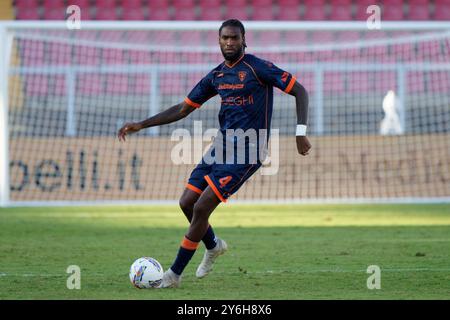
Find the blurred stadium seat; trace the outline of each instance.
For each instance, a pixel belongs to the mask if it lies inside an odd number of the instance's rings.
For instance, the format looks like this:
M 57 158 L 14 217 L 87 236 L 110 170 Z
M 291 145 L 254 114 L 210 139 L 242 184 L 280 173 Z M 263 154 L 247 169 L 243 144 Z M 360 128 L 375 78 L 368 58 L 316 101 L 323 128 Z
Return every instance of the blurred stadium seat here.
M 97 9 L 95 17 L 96 20 L 117 20 L 118 18 L 117 10 L 115 7 L 109 8 L 111 7 L 97 7 Z
M 362 49 L 365 51 L 364 57 L 366 57 L 369 61 L 374 59 L 374 57 L 380 57 L 387 56 L 388 54 L 388 46 L 382 43 L 378 44 L 374 43 L 374 44 L 368 46 Z M 370 40 L 375 42 L 378 40 L 382 40 L 387 39 L 389 38 L 387 34 L 383 31 L 377 30 L 376 31 L 370 32 L 365 35 L 365 39 L 363 40 Z
M 192 31 L 188 33 L 183 37 L 183 43 L 188 45 L 197 46 L 201 44 L 202 36 L 201 32 L 197 31 Z
M 390 90 L 394 90 L 397 91 L 397 75 L 395 71 L 381 71 L 372 73 L 374 77 L 372 87 L 373 92 L 376 92 L 385 93 Z
M 45 10 L 49 10 L 57 8 L 65 8 L 65 1 L 63 0 L 43 0 L 43 6 Z
M 276 43 L 280 41 L 281 37 L 281 36 L 280 32 L 274 31 L 264 31 L 266 32 L 262 33 L 259 35 L 258 44 L 263 45 L 269 45 L 272 43 Z
M 382 5 L 382 19 L 387 20 L 446 20 L 450 19 L 450 0 L 385 0 L 378 2 L 367 0 L 356 1 L 348 0 L 282 0 L 278 1 L 266 0 L 174 0 L 154 0 L 150 1 L 136 0 L 74 0 L 68 2 L 64 0 L 16 0 L 14 3 L 17 19 L 44 19 L 49 20 L 60 19 L 61 14 L 57 10 L 71 4 L 78 5 L 82 11 L 82 17 L 100 20 L 113 20 L 117 19 L 132 20 L 220 20 L 234 17 L 243 20 L 305 20 L 332 20 L 336 21 L 357 20 L 366 20 L 369 15 L 366 11 L 368 6 L 375 4 Z
M 271 5 L 267 6 L 253 6 L 253 11 L 252 20 L 273 20 L 274 18 L 274 13 L 273 6 Z
M 142 7 L 144 8 L 124 8 L 124 9 L 122 13 L 122 20 L 128 20 L 132 21 L 134 20 L 136 21 L 145 20 L 147 19 L 146 8 Z
M 167 64 L 174 63 L 181 63 L 180 58 L 178 54 L 172 51 L 168 51 L 164 52 L 154 52 L 152 56 L 152 62 L 155 63 L 169 63 Z
M 125 9 L 140 9 L 143 7 L 144 7 L 141 0 L 124 0 L 126 1 L 122 1 L 122 7 Z
M 129 42 L 134 43 L 146 43 L 148 40 L 148 33 L 145 31 L 137 30 L 133 30 L 135 31 L 131 31 L 126 34 L 126 38 Z
M 39 20 L 40 18 L 38 11 L 34 8 L 28 9 L 30 8 L 19 8 L 16 14 L 16 19 L 21 20 Z
M 330 14 L 328 18 L 330 20 L 341 21 L 352 20 L 352 1 L 350 0 L 332 0 L 330 3 Z
M 447 92 L 448 88 L 448 83 L 450 83 L 450 71 L 433 71 L 435 72 L 431 72 L 427 75 L 429 76 L 429 81 L 427 81 L 428 89 L 432 92 L 443 92 L 441 93 Z
M 149 20 L 170 20 L 171 18 L 169 10 L 169 5 L 167 1 L 163 0 L 155 0 L 148 3 L 149 9 Z
M 308 36 L 307 32 L 291 31 L 287 31 L 284 33 L 285 41 L 286 43 L 301 44 L 306 44 Z
M 195 7 L 186 7 L 188 8 L 183 8 L 179 10 L 176 10 L 173 17 L 175 21 L 176 20 L 190 20 L 192 21 L 197 20 L 197 12 Z
M 39 66 L 44 64 L 45 54 L 44 43 L 36 41 L 30 40 L 22 40 L 21 43 L 21 48 L 23 64 L 26 66 Z
M 200 11 L 199 19 L 204 20 L 222 20 L 222 15 L 221 0 L 199 0 L 199 1 L 198 5 L 201 10 Z
M 151 56 L 150 52 L 146 51 L 138 50 L 128 50 L 128 52 L 129 62 L 132 64 L 147 64 L 151 63 Z
M 116 5 L 116 0 L 95 0 L 94 2 L 98 10 L 99 9 L 114 8 L 118 7 Z
M 194 0 L 172 0 L 172 4 L 175 8 L 179 9 L 194 8 L 195 6 Z
M 222 1 L 220 0 L 198 0 L 198 5 L 202 8 L 220 8 L 222 3 Z
M 97 35 L 98 39 L 102 39 L 103 41 L 112 42 L 117 42 L 121 41 L 122 35 L 122 34 L 109 30 L 101 30 L 103 31 L 99 31 Z
M 200 15 L 200 19 L 203 20 L 222 20 L 222 11 L 219 9 L 221 8 L 202 8 L 201 14 Z
M 298 6 L 300 4 L 300 0 L 279 0 L 278 3 L 280 7 L 289 6 Z
M 80 65 L 100 65 L 101 61 L 100 59 L 101 55 L 101 49 L 88 46 L 76 46 L 74 50 L 76 58 L 74 62 Z
M 325 7 L 325 1 L 323 0 L 305 0 L 304 3 L 304 12 L 303 19 L 306 20 L 326 20 Z
M 56 43 L 51 43 L 50 46 L 49 50 L 50 54 L 50 61 L 55 64 L 58 65 L 70 65 L 72 62 L 72 47 L 71 45 Z
M 417 59 L 422 61 L 426 60 L 431 61 L 438 62 L 438 59 L 443 56 L 441 49 L 441 43 L 438 41 L 429 40 L 431 41 L 424 41 L 417 44 L 417 53 L 416 55 Z
M 182 59 L 184 63 L 193 64 L 199 64 L 203 62 L 203 53 L 199 52 L 188 52 L 184 54 Z
M 382 9 L 381 18 L 385 20 L 403 20 L 404 13 L 404 9 L 403 0 L 384 0 L 383 3 Z
M 50 8 L 43 11 L 43 18 L 46 20 L 64 20 L 66 17 L 66 8 L 64 7 L 58 7 L 56 8 Z
M 446 21 L 450 20 L 450 0 L 436 0 L 435 3 L 434 19 L 437 20 L 442 20 Z
M 313 72 L 302 72 L 296 74 L 297 79 L 308 91 L 312 93 L 315 92 L 315 86 L 314 81 L 315 81 Z
M 105 79 L 106 85 L 106 92 L 110 94 L 124 94 L 128 92 L 128 79 L 129 79 L 128 75 L 120 74 L 121 73 L 117 74 L 106 74 L 102 77 Z
M 232 9 L 231 10 L 228 6 L 225 11 L 224 18 L 225 19 L 232 19 L 232 18 L 241 20 L 243 21 L 250 20 L 250 16 L 248 12 L 247 7 L 243 7 L 238 10 Z
M 217 31 L 207 31 L 205 38 L 204 36 L 205 45 L 209 46 L 214 45 L 218 45 L 218 38 L 219 36 Z
M 348 44 L 353 44 L 359 40 L 360 40 L 360 35 L 358 31 L 347 31 L 343 32 L 339 32 L 336 38 L 337 43 Z M 360 60 L 361 58 L 361 48 L 356 47 L 354 48 L 350 48 L 345 50 L 341 50 L 337 53 L 341 58 L 342 59 L 349 59 L 352 61 Z
M 347 73 L 346 75 L 348 86 L 346 91 L 352 93 L 365 93 L 370 92 L 372 88 L 370 86 L 369 81 L 369 77 L 371 73 L 367 72 L 350 72 L 352 73 Z
M 409 61 L 413 59 L 415 55 L 415 48 L 413 44 L 409 43 L 394 43 L 391 47 L 391 55 L 393 56 L 394 60 L 394 61 L 401 60 L 405 60 Z M 391 34 L 392 39 L 393 38 L 397 38 L 406 37 L 410 35 L 408 32 L 396 31 Z
M 327 71 L 325 72 L 324 73 L 324 92 L 327 93 L 332 93 L 337 94 L 346 92 L 345 91 L 345 82 L 344 76 L 342 72 Z
M 298 5 L 291 5 L 287 6 L 280 6 L 279 8 L 279 12 L 276 20 L 298 21 L 300 18 L 300 14 Z
M 54 75 L 56 76 L 52 76 L 52 80 L 53 86 L 52 85 L 53 91 L 54 93 L 59 96 L 63 96 L 67 95 L 66 81 L 66 77 L 63 75 Z
M 165 8 L 169 7 L 169 4 L 167 0 L 151 0 L 153 1 L 148 1 L 148 3 L 149 7 L 154 8 Z
M 38 7 L 38 0 L 15 0 L 15 5 L 19 10 L 22 9 L 37 9 Z
M 162 73 L 160 77 L 159 77 L 161 92 L 164 95 L 183 95 L 187 94 L 186 90 L 185 89 L 185 85 L 182 80 L 178 73 L 172 73 L 166 72 L 168 73 Z
M 430 9 L 431 5 L 428 0 L 409 0 L 408 4 L 409 6 L 408 12 L 407 16 L 408 20 L 429 20 L 430 16 Z
M 94 74 L 82 74 L 77 77 L 77 82 L 76 91 L 86 95 L 90 95 L 99 94 L 103 92 L 103 85 L 102 78 L 100 74 L 92 73 Z
M 169 12 L 169 8 L 168 7 L 164 7 L 158 8 L 150 7 L 149 10 L 149 20 L 171 20 L 171 16 Z
M 150 94 L 150 89 L 151 83 L 150 76 L 146 74 L 137 74 L 131 78 L 131 81 L 134 81 L 134 84 L 132 85 L 133 91 L 136 94 L 140 94 L 144 95 L 146 94 Z
M 226 2 L 227 7 L 235 9 L 242 8 L 247 6 L 247 0 L 224 0 L 225 4 Z
M 40 74 L 40 75 L 29 74 L 25 76 L 26 90 L 26 94 L 31 96 L 35 95 L 42 96 L 46 96 L 48 91 L 48 77 L 45 75 Z
M 273 5 L 273 1 L 269 0 L 249 0 L 249 3 L 253 8 L 258 7 L 264 7 L 271 6 Z
M 109 65 L 120 64 L 126 64 L 127 62 L 124 57 L 124 50 L 118 49 L 114 49 L 104 48 L 102 54 L 102 63 L 105 64 Z
M 151 36 L 152 40 L 160 44 L 166 44 L 168 45 L 173 44 L 176 38 L 176 33 L 173 31 L 165 31 L 161 32 L 154 32 Z
M 230 1 L 226 1 L 224 19 L 234 18 L 242 20 L 250 20 L 250 16 L 248 11 L 247 2 L 246 0 L 228 0 Z
M 415 92 L 420 93 L 425 91 L 425 80 L 424 73 L 422 72 L 409 72 L 406 78 L 407 78 L 406 83 L 407 81 L 407 88 L 408 92 Z
M 89 9 L 90 7 L 90 0 L 70 0 L 68 4 L 72 5 L 76 5 L 80 7 L 81 11 L 83 11 L 85 9 Z
M 360 1 L 355 1 L 354 6 L 355 4 L 355 13 L 354 20 L 367 20 L 367 19 L 370 15 L 371 14 L 367 13 L 367 8 L 375 3 L 374 2 L 373 0 L 358 0 Z
M 193 88 L 205 75 L 205 73 L 201 72 L 193 72 L 188 74 L 187 73 L 186 82 L 186 88 L 189 90 Z
M 332 32 L 328 31 L 318 31 L 313 33 L 312 38 L 312 43 L 318 45 L 325 44 L 329 43 L 329 44 L 334 42 L 334 35 Z M 323 49 L 317 53 L 321 60 L 329 60 L 333 58 L 334 52 L 327 50 L 323 50 Z

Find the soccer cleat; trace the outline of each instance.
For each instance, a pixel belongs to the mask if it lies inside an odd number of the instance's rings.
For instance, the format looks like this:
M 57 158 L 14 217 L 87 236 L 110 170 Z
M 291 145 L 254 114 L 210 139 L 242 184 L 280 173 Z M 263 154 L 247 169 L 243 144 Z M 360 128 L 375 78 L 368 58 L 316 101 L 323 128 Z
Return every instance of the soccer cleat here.
M 209 274 L 217 257 L 225 253 L 228 249 L 227 244 L 224 240 L 217 238 L 217 245 L 213 249 L 205 251 L 202 261 L 198 267 L 196 273 L 197 278 L 202 278 Z
M 165 272 L 164 272 L 161 283 L 157 288 L 177 288 L 180 286 L 181 280 L 181 275 L 179 275 L 175 274 L 170 268 Z

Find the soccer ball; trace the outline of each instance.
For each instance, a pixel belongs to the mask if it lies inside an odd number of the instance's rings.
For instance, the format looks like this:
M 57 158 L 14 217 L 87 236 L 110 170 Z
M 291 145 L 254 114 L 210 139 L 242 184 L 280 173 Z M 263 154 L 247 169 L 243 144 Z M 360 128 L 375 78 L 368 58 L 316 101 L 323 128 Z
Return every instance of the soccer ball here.
M 162 280 L 163 274 L 163 269 L 160 263 L 156 259 L 149 257 L 141 257 L 135 261 L 131 266 L 129 274 L 130 281 L 136 288 L 143 289 L 150 288 L 154 288 L 159 286 Z

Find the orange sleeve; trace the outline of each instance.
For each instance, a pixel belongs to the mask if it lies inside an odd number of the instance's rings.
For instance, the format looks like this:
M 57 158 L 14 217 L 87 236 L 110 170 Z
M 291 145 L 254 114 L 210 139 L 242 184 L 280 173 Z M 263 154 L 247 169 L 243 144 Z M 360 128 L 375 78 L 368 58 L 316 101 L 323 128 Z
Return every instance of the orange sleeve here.
M 294 85 L 296 81 L 296 77 L 294 76 L 293 75 L 288 85 L 284 91 L 285 93 L 289 93 Z
M 187 97 L 184 100 L 184 102 L 191 106 L 195 108 L 198 108 L 202 105 L 197 103 L 196 103 L 192 101 Z

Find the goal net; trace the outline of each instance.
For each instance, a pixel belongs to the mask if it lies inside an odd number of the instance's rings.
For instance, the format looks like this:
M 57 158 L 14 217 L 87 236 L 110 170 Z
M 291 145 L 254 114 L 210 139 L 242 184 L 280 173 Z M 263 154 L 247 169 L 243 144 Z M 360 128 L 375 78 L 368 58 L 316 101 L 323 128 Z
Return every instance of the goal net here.
M 197 23 L 172 22 L 168 23 L 85 22 L 80 30 L 68 30 L 63 23 L 36 24 L 15 22 L 3 26 L 1 53 L 5 68 L 0 68 L 3 79 L 0 107 L 2 126 L 0 174 L 2 203 L 8 205 L 32 203 L 81 203 L 95 201 L 165 202 L 177 200 L 185 187 L 188 177 L 206 149 L 219 125 L 220 98 L 216 96 L 183 120 L 164 126 L 147 129 L 128 137 L 126 144 L 117 141 L 117 130 L 126 122 L 143 120 L 183 100 L 198 81 L 223 60 L 218 44 L 219 22 Z M 295 75 L 309 93 L 308 136 L 313 146 L 307 157 L 297 154 L 295 142 L 296 115 L 294 98 L 275 88 L 269 157 L 263 167 L 230 199 L 248 201 L 334 201 L 338 202 L 445 201 L 450 200 L 450 25 L 423 23 L 384 23 L 381 30 L 368 30 L 365 23 L 268 23 L 246 22 L 247 52 L 270 61 Z

